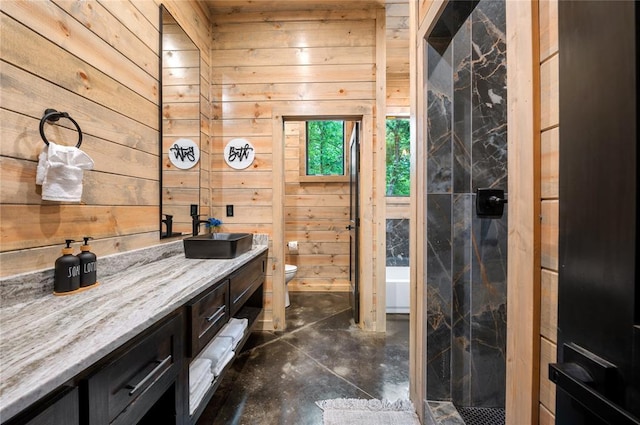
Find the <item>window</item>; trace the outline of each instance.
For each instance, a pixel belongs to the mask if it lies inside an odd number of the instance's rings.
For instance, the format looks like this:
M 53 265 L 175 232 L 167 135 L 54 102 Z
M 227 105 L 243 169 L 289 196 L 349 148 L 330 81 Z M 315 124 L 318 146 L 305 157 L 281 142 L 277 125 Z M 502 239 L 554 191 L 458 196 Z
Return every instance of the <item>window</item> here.
M 340 120 L 318 120 L 316 121 L 306 121 L 306 176 L 341 176 L 345 175 L 345 128 L 344 121 Z
M 386 196 L 410 196 L 410 130 L 409 119 L 388 117 L 386 121 Z

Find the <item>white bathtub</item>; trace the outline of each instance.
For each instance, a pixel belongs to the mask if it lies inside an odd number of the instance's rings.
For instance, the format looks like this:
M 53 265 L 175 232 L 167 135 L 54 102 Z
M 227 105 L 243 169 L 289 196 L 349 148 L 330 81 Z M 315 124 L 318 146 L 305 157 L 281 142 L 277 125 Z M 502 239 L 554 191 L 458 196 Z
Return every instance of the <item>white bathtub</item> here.
M 394 267 L 386 266 L 386 313 L 409 313 L 410 309 L 409 267 Z

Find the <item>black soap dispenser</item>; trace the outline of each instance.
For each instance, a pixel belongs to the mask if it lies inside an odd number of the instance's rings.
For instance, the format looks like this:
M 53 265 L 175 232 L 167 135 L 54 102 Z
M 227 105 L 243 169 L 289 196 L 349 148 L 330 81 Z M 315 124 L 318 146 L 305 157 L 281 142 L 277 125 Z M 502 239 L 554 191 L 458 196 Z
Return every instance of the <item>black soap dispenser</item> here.
M 81 252 L 77 256 L 79 260 L 80 268 L 80 287 L 86 287 L 95 284 L 97 279 L 97 259 L 95 254 L 90 251 L 91 247 L 88 245 L 88 241 L 92 237 L 84 237 L 84 245 L 81 246 Z
M 62 256 L 57 259 L 55 263 L 54 278 L 54 294 L 62 295 L 79 289 L 80 283 L 80 261 L 78 257 L 73 254 L 73 249 L 69 245 L 75 240 L 66 240 L 66 248 L 62 248 Z

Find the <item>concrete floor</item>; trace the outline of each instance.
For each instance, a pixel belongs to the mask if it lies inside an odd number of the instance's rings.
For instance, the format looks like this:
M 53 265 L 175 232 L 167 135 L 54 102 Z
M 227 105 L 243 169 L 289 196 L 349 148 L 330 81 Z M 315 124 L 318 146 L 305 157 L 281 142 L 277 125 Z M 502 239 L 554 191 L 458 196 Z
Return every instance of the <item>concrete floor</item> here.
M 216 393 L 196 424 L 200 425 L 261 424 L 322 425 L 322 411 L 315 405 L 315 401 L 336 398 L 373 398 L 395 400 L 408 397 L 409 315 L 387 315 L 387 334 L 364 332 L 353 323 L 347 293 L 291 293 L 291 305 L 287 310 L 287 329 L 283 332 L 254 332 L 226 375 Z

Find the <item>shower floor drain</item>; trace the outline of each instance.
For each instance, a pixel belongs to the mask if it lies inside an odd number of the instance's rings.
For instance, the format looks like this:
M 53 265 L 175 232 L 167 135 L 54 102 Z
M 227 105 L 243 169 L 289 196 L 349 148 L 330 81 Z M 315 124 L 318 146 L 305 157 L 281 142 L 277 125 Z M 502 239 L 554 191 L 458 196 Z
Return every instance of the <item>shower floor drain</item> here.
M 504 409 L 498 408 L 463 407 L 456 407 L 460 415 L 463 419 L 466 425 L 505 425 L 505 413 Z

